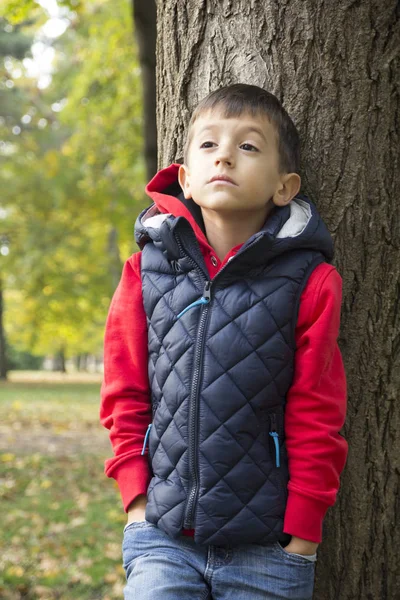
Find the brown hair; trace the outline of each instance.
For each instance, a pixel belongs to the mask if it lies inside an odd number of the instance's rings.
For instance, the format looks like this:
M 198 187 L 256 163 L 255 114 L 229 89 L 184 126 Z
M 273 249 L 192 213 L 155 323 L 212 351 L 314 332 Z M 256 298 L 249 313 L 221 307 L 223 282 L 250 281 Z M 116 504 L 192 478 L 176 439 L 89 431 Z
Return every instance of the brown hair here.
M 278 99 L 271 93 L 258 86 L 238 83 L 218 89 L 212 92 L 199 103 L 193 113 L 189 123 L 187 137 L 184 148 L 184 161 L 187 165 L 188 151 L 192 137 L 192 128 L 197 119 L 207 112 L 221 107 L 223 118 L 237 118 L 244 113 L 248 113 L 253 116 L 265 115 L 275 128 L 277 133 L 280 168 L 283 173 L 299 172 L 300 164 L 300 142 L 298 132 L 292 120 Z

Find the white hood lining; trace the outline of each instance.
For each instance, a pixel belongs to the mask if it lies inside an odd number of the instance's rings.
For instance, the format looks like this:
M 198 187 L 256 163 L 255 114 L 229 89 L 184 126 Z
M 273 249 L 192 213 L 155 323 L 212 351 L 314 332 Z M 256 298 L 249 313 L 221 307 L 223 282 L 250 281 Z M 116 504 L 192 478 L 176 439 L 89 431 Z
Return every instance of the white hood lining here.
M 280 239 L 283 238 L 290 238 L 298 236 L 303 232 L 311 218 L 311 209 L 308 203 L 298 198 L 292 200 L 289 206 L 290 208 L 290 216 L 289 218 L 278 233 L 276 237 Z M 146 227 L 150 227 L 154 229 L 159 229 L 161 225 L 167 217 L 171 215 L 171 213 L 159 213 L 145 218 L 143 222 L 145 223 Z
M 143 224 L 154 229 L 159 229 L 161 225 L 167 217 L 171 215 L 171 213 L 158 213 L 158 214 L 143 219 Z
M 303 232 L 312 217 L 310 204 L 298 198 L 294 198 L 289 205 L 290 209 L 290 216 L 289 218 L 278 233 L 276 237 L 279 238 L 290 238 L 298 236 Z

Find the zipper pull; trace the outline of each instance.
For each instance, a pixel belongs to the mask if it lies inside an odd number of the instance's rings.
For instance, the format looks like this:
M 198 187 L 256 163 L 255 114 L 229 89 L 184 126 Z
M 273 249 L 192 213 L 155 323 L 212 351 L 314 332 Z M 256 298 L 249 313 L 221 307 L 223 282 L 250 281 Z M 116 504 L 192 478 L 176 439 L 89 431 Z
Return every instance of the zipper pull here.
M 141 455 L 144 455 L 146 446 L 148 439 L 151 427 L 152 427 L 152 423 L 151 422 L 148 426 L 144 440 L 144 442 L 142 450 Z
M 276 420 L 276 416 L 274 413 L 270 415 L 271 425 L 271 430 L 268 434 L 273 438 L 275 446 L 275 453 L 276 467 L 280 467 L 280 454 L 279 439 L 279 435 L 277 431 L 276 432 L 277 427 Z
M 177 315 L 176 319 L 178 319 L 186 312 L 190 309 L 196 306 L 203 304 L 207 304 L 209 303 L 211 298 L 211 294 L 210 290 L 211 282 L 207 281 L 204 288 L 203 295 L 201 298 L 195 301 L 189 305 L 184 309 Z
M 203 298 L 204 298 L 209 302 L 211 299 L 211 293 L 210 286 L 211 288 L 211 283 L 210 281 L 206 281 L 203 293 Z

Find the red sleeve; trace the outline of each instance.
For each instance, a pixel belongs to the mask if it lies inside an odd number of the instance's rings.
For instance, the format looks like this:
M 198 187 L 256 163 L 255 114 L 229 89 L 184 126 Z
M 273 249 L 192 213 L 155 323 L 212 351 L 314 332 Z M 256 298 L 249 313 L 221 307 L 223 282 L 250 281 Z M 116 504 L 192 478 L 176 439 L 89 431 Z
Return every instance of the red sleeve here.
M 112 299 L 106 323 L 104 342 L 104 375 L 101 391 L 100 421 L 110 432 L 110 439 L 115 456 L 105 461 L 105 474 L 117 481 L 121 494 L 125 511 L 138 494 L 146 494 L 150 479 L 147 450 L 142 457 L 141 452 L 147 427 L 151 420 L 151 410 L 148 371 L 148 349 L 146 315 L 143 307 L 139 252 L 135 254 L 125 263 L 121 279 Z
M 288 498 L 284 523 L 284 532 L 319 544 L 322 539 L 322 523 L 328 507 L 334 505 L 340 482 L 340 475 L 346 462 L 348 446 L 346 441 L 339 433 L 345 421 L 347 399 L 345 374 L 341 354 L 337 344 L 340 321 L 342 279 L 334 267 L 324 263 L 316 268 L 310 277 L 301 297 L 296 333 L 295 365 L 293 382 L 288 394 L 285 415 L 285 429 L 289 471 Z

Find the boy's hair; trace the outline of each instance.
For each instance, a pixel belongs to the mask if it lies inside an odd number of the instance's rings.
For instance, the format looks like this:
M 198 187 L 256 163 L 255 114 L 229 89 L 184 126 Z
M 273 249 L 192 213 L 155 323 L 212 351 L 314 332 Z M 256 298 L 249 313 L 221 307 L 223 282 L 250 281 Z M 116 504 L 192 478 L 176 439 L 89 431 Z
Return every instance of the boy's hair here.
M 257 86 L 253 85 L 238 83 L 218 89 L 212 92 L 199 103 L 193 113 L 189 123 L 187 137 L 184 148 L 184 161 L 187 165 L 188 152 L 192 137 L 192 128 L 197 119 L 202 115 L 217 108 L 222 110 L 223 118 L 236 118 L 248 112 L 252 116 L 266 116 L 275 129 L 277 136 L 279 159 L 279 165 L 281 172 L 289 173 L 294 172 L 298 173 L 300 166 L 300 142 L 298 132 L 292 120 L 278 99 L 272 94 Z

